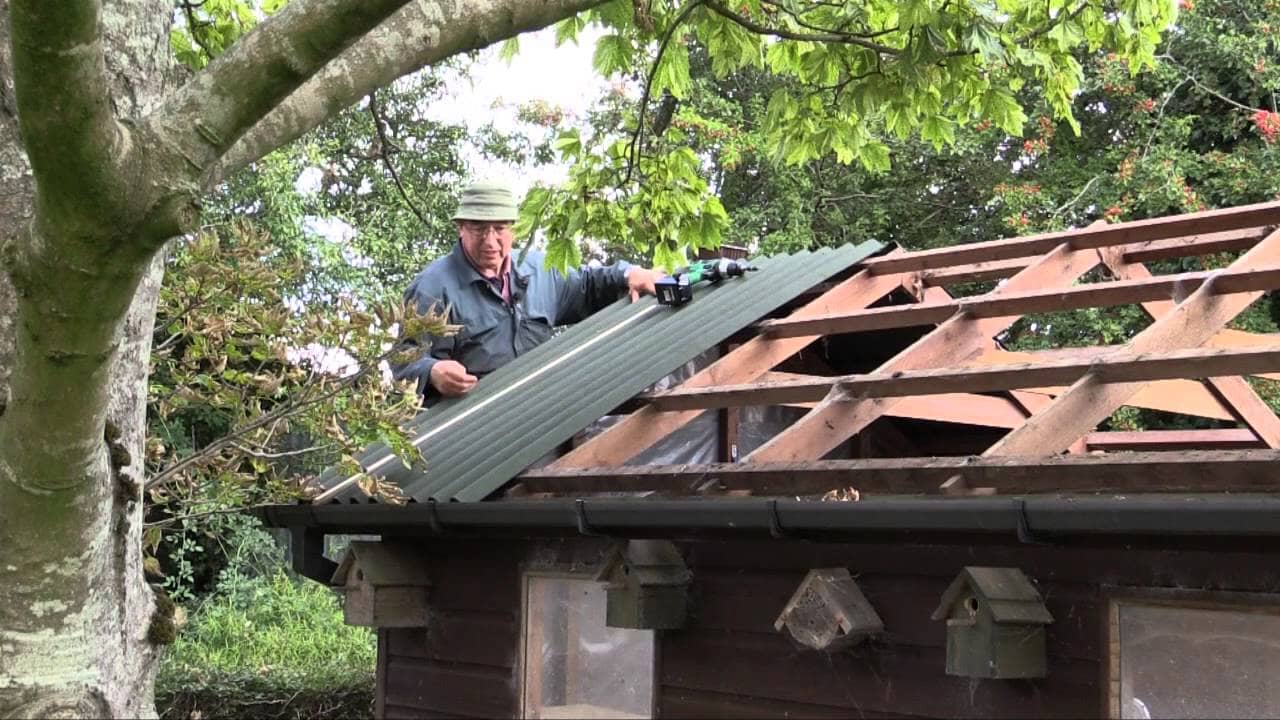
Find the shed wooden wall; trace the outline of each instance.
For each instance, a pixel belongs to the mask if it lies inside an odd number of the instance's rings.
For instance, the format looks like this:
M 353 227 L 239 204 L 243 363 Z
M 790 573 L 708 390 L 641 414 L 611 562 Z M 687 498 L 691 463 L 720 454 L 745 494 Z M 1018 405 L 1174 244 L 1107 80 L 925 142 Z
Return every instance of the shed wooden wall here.
M 704 541 L 681 543 L 694 577 L 693 616 L 687 630 L 665 633 L 659 647 L 658 712 L 664 717 L 1097 717 L 1104 713 L 1106 599 L 1111 586 L 1175 587 L 1233 591 L 1280 592 L 1280 563 L 1275 562 L 1275 547 L 1256 544 L 1194 550 L 1002 544 L 819 543 L 788 541 Z M 528 546 L 518 541 L 433 543 L 423 550 L 433 559 L 433 625 L 428 631 L 382 631 L 379 698 L 387 717 L 509 717 L 518 712 L 518 669 L 521 572 Z M 1056 622 L 1048 629 L 1049 677 L 1033 681 L 979 681 L 945 676 L 945 624 L 928 619 L 946 587 L 964 565 L 1017 566 L 1036 582 Z M 798 649 L 771 624 L 809 568 L 847 566 L 884 621 L 887 635 L 881 642 L 830 656 Z
M 423 548 L 428 557 L 433 585 L 430 596 L 431 622 L 427 629 L 385 629 L 380 631 L 377 700 L 377 716 L 391 718 L 514 717 L 518 710 L 517 654 L 521 611 L 520 566 L 524 559 L 524 543 L 510 542 L 433 543 Z

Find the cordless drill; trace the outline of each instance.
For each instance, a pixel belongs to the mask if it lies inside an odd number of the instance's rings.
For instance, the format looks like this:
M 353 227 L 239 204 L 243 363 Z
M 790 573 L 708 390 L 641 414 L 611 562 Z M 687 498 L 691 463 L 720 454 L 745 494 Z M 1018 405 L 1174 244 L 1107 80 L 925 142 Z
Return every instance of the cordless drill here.
M 693 296 L 692 286 L 703 281 L 717 283 L 731 277 L 742 277 L 746 272 L 758 269 L 744 260 L 720 259 L 695 262 L 684 268 L 680 268 L 673 273 L 658 280 L 655 284 L 656 294 L 659 304 L 665 305 L 680 306 L 692 300 Z

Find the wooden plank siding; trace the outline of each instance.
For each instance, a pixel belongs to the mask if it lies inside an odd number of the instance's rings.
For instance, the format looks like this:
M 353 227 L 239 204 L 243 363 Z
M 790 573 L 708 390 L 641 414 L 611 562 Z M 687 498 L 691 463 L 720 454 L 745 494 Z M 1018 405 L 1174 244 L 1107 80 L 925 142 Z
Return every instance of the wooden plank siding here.
M 379 633 L 379 656 L 385 658 L 385 670 L 380 667 L 377 703 L 387 718 L 515 717 L 518 712 L 518 652 L 520 645 L 520 568 L 522 543 L 467 542 L 463 543 L 436 542 L 424 549 L 433 583 L 429 598 L 429 622 L 427 628 L 385 629 Z
M 1099 541 L 1093 545 L 1019 544 L 1013 541 L 957 537 L 956 542 L 906 542 L 822 543 L 793 540 L 694 540 L 677 542 L 693 575 L 689 620 L 685 629 L 660 633 L 655 691 L 658 716 L 707 718 L 838 717 L 897 718 L 991 717 L 1100 717 L 1105 713 L 1107 600 L 1117 586 L 1260 592 L 1280 592 L 1280 567 L 1274 561 L 1277 544 L 1273 541 L 1181 541 L 1161 539 Z M 428 540 L 423 552 L 432 558 L 432 624 L 425 630 L 382 630 L 378 704 L 385 717 L 514 717 L 519 711 L 520 585 L 532 544 L 522 540 L 471 542 Z M 1003 681 L 950 677 L 945 674 L 945 624 L 928 618 L 948 585 L 965 565 L 1021 568 L 1035 583 L 1055 621 L 1047 627 L 1049 674 L 1044 679 Z M 884 635 L 845 652 L 827 654 L 805 650 L 772 628 L 775 618 L 809 568 L 847 567 L 885 624 Z M 566 543 L 600 542 L 568 539 Z

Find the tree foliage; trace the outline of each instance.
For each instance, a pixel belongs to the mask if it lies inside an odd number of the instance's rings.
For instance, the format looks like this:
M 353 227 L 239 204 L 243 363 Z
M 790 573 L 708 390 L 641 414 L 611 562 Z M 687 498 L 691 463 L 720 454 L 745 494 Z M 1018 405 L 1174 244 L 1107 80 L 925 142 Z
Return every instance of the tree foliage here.
M 841 166 L 857 165 L 873 176 L 890 171 L 893 143 L 925 143 L 936 151 L 957 146 L 960 129 L 984 121 L 1008 136 L 1022 136 L 1028 116 L 1023 90 L 1031 86 L 1051 117 L 1079 131 L 1074 99 L 1083 79 L 1081 52 L 1114 51 L 1132 74 L 1152 65 L 1161 31 L 1173 20 L 1174 8 L 1167 2 L 1142 0 L 1118 2 L 931 2 L 796 3 L 749 0 L 731 5 L 715 0 L 691 0 L 683 4 L 656 2 L 640 8 L 629 2 L 614 0 L 557 25 L 557 39 L 567 42 L 593 22 L 606 29 L 594 52 L 595 68 L 605 74 L 643 73 L 646 79 L 638 112 L 626 113 L 617 126 L 588 138 L 568 131 L 556 142 L 561 158 L 574 166 L 568 181 L 559 189 L 533 193 L 523 213 L 521 231 L 547 230 L 550 262 L 565 265 L 579 258 L 574 246 L 591 237 L 624 238 L 663 267 L 680 263 L 687 249 L 717 244 L 729 224 L 707 179 L 715 159 L 689 154 L 687 126 L 665 128 L 645 142 L 649 100 L 663 95 L 684 102 L 697 90 L 696 65 L 718 81 L 744 73 L 767 77 L 768 92 L 750 108 L 750 146 L 773 163 L 795 167 L 831 156 Z M 684 117 L 690 125 L 705 124 L 706 117 Z

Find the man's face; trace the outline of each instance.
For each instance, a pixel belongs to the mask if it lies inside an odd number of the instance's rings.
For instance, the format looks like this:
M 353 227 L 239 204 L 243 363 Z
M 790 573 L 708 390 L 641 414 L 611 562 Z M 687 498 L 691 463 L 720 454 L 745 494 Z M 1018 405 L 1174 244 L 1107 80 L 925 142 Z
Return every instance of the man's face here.
M 512 223 L 508 221 L 485 221 L 463 220 L 458 222 L 459 232 L 464 251 L 475 266 L 483 273 L 500 273 L 506 257 L 510 254 L 513 241 Z

